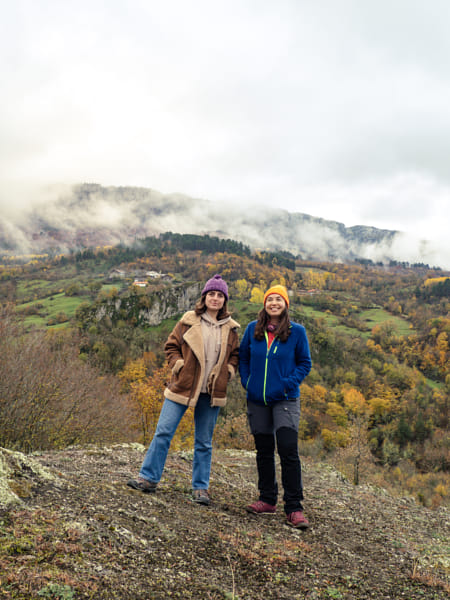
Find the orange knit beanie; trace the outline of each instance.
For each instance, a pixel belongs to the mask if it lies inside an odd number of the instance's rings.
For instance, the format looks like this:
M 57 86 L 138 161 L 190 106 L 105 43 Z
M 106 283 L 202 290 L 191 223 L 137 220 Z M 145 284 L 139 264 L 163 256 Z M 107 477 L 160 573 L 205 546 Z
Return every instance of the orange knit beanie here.
M 289 305 L 289 298 L 288 293 L 285 287 L 281 285 L 275 285 L 267 290 L 264 295 L 263 305 L 264 304 L 265 305 L 267 297 L 272 294 L 277 294 L 281 296 L 285 301 L 288 309 Z

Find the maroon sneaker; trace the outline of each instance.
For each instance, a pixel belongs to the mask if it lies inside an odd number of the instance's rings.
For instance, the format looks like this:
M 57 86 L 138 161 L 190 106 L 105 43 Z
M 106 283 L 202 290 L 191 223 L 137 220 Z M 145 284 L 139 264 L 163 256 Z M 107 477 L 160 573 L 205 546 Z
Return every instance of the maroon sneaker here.
M 255 514 L 274 514 L 276 511 L 276 506 L 272 505 L 260 500 L 246 506 L 246 511 Z
M 301 510 L 297 510 L 287 515 L 287 521 L 290 526 L 301 529 L 306 529 L 310 527 L 310 525 L 308 521 Z

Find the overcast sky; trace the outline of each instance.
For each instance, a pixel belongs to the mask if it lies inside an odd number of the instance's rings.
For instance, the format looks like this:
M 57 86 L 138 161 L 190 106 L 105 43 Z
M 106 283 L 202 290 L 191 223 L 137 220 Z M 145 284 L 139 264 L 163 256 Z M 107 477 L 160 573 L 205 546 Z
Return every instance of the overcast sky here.
M 449 220 L 450 197 L 450 0 L 29 0 L 1 1 L 0 42 L 0 208 L 16 207 L 35 198 L 35 184 L 93 182 L 105 185 L 144 186 L 166 193 L 177 192 L 222 203 L 234 211 L 242 204 L 260 203 L 342 222 L 348 226 L 360 224 L 405 231 L 440 245 L 450 264 Z

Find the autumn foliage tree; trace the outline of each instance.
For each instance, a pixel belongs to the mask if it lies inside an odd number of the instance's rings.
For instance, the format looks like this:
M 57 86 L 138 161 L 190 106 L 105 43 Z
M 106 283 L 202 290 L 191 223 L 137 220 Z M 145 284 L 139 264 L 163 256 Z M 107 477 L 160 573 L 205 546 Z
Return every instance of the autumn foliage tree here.
M 372 409 L 362 393 L 354 387 L 345 385 L 342 390 L 340 401 L 334 400 L 327 403 L 326 414 L 331 420 L 321 429 L 321 435 L 325 448 L 329 450 L 337 450 L 336 459 L 340 467 L 344 472 L 348 471 L 350 466 L 352 481 L 357 486 L 360 482 L 362 470 L 375 462 L 370 450 L 369 439 L 369 420 Z
M 125 392 L 127 391 L 136 409 L 138 425 L 140 432 L 139 439 L 145 446 L 151 440 L 155 431 L 164 398 L 164 390 L 170 378 L 171 371 L 168 365 L 153 369 L 149 374 L 144 358 L 128 362 L 123 371 L 118 374 Z M 179 424 L 171 445 L 172 449 L 181 449 L 187 447 L 192 443 L 193 435 L 193 411 L 188 409 Z
M 353 484 L 358 485 L 360 481 L 362 467 L 374 463 L 368 442 L 368 427 L 369 423 L 370 407 L 362 393 L 352 387 L 344 391 L 344 405 L 348 412 L 349 420 L 351 424 L 349 430 L 349 442 L 345 449 L 345 453 L 350 460 L 353 466 Z

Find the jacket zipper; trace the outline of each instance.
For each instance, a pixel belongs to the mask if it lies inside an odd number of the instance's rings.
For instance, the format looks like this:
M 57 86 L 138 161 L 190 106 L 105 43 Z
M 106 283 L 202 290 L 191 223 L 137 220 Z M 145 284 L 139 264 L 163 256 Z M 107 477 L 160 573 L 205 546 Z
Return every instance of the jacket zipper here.
M 268 369 L 268 361 L 270 350 L 267 333 L 265 330 L 265 336 L 267 347 L 266 357 L 265 362 L 264 379 L 263 392 L 263 400 L 265 405 L 267 405 L 266 396 L 267 371 Z M 271 346 L 275 348 L 274 349 L 273 354 L 275 354 L 277 350 L 278 346 L 278 340 L 274 339 Z

